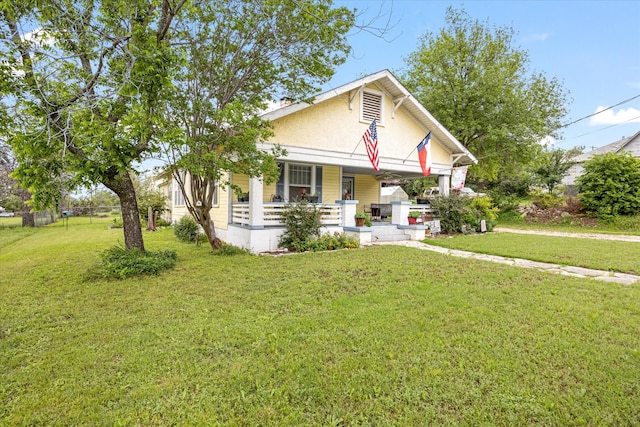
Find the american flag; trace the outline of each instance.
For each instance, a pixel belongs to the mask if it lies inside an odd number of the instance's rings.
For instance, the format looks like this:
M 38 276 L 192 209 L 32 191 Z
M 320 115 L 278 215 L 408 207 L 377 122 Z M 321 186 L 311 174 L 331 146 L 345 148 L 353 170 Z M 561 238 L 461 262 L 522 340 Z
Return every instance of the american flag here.
M 368 156 L 370 160 L 375 171 L 379 170 L 378 143 L 376 123 L 376 119 L 374 119 L 369 127 L 365 132 L 363 136 Z

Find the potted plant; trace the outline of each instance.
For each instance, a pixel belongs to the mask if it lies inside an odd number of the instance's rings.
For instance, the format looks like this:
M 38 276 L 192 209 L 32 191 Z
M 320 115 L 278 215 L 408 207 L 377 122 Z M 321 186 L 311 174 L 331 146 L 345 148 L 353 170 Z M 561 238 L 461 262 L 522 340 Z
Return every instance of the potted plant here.
M 320 193 L 316 192 L 315 193 L 309 194 L 303 194 L 302 198 L 307 201 L 311 203 L 317 203 L 320 195 Z
M 359 212 L 354 215 L 354 217 L 356 222 L 356 226 L 358 227 L 362 227 L 365 225 L 365 221 L 367 218 L 367 217 L 366 213 L 362 212 Z
M 415 225 L 417 222 L 417 217 L 418 219 L 421 215 L 421 212 L 419 211 L 410 211 L 408 215 L 408 221 L 410 225 Z

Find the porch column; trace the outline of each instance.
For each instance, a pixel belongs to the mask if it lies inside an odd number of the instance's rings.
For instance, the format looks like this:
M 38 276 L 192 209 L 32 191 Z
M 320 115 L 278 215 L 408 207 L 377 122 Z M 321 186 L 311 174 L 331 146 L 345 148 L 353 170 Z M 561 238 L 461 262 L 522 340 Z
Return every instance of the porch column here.
M 355 215 L 357 211 L 358 200 L 336 200 L 335 203 L 342 206 L 342 220 L 341 225 L 344 227 L 355 227 Z
M 391 201 L 392 211 L 392 224 L 397 225 L 408 225 L 408 216 L 412 202 L 408 201 Z
M 261 177 L 251 177 L 249 181 L 249 226 L 252 228 L 264 228 L 264 216 L 263 193 L 263 185 Z
M 439 194 L 444 196 L 448 196 L 450 192 L 450 175 L 439 175 L 438 179 L 439 189 Z

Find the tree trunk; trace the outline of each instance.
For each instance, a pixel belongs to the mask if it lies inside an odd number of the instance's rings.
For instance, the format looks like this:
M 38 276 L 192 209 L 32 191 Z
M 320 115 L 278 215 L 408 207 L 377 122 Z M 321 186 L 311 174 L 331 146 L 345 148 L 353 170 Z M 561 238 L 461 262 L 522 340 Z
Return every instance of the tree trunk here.
M 103 182 L 104 185 L 115 193 L 119 197 L 122 214 L 125 246 L 126 250 L 137 249 L 143 252 L 145 250 L 138 208 L 133 181 L 127 172 L 119 172 L 116 176 Z
M 35 227 L 35 219 L 34 214 L 30 212 L 30 208 L 26 202 L 31 198 L 31 194 L 27 191 L 21 189 L 20 194 L 22 201 L 22 227 Z
M 197 213 L 197 221 L 203 229 L 209 243 L 212 249 L 214 250 L 222 248 L 223 244 L 222 240 L 218 238 L 217 239 L 215 227 L 213 220 L 210 216 L 210 211 L 211 207 L 204 206 L 201 208 L 195 208 L 199 210 Z

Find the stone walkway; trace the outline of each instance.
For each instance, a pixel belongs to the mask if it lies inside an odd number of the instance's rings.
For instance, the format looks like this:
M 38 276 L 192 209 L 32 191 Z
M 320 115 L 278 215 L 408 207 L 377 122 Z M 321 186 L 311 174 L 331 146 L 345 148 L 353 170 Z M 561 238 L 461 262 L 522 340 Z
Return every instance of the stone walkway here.
M 560 274 L 583 278 L 588 278 L 627 285 L 635 284 L 640 282 L 640 276 L 629 274 L 598 270 L 532 261 L 523 259 L 483 254 L 447 248 L 426 244 L 419 241 L 398 241 L 394 242 L 378 243 L 400 245 L 441 253 L 447 255 L 493 262 L 525 268 L 530 268 L 551 273 Z M 614 240 L 640 242 L 640 236 L 630 236 L 599 234 L 584 234 L 557 232 L 550 232 L 496 228 L 494 232 L 508 232 L 526 234 L 550 235 L 577 238 L 588 238 L 606 240 Z

